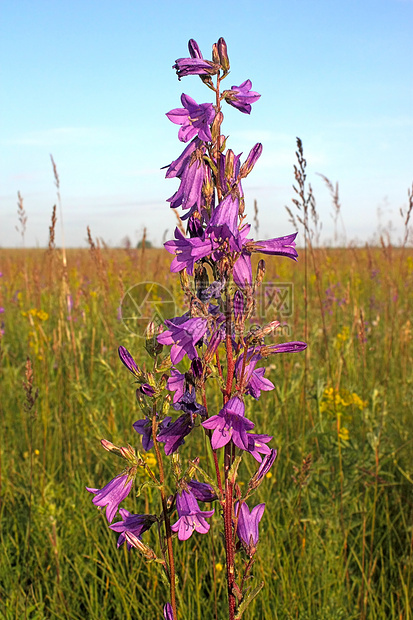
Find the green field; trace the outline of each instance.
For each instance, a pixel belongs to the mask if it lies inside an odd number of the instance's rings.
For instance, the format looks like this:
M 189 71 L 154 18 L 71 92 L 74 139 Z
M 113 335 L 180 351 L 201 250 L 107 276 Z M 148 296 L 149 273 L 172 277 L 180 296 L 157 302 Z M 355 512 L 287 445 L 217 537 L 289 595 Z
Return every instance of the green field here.
M 293 284 L 294 298 L 286 340 L 306 340 L 307 353 L 272 356 L 266 375 L 276 386 L 275 391 L 263 393 L 259 402 L 248 400 L 246 415 L 256 423 L 257 432 L 272 434 L 279 454 L 271 475 L 258 490 L 255 503 L 266 502 L 254 575 L 266 585 L 246 614 L 246 619 L 412 619 L 413 551 L 413 250 L 385 245 L 379 248 L 320 250 L 300 254 L 298 263 L 275 257 L 267 259 L 266 282 Z M 118 317 L 118 307 L 127 289 L 140 282 L 154 281 L 167 287 L 179 304 L 183 304 L 178 277 L 169 273 L 170 256 L 162 249 L 112 250 L 95 245 L 89 250 L 69 250 L 65 269 L 60 250 L 0 250 L 0 303 L 4 334 L 0 340 L 0 490 L 1 494 L 0 619 L 160 619 L 169 592 L 155 564 L 145 564 L 137 553 L 115 548 L 117 537 L 92 502 L 86 486 L 101 488 L 124 467 L 121 461 L 101 448 L 101 437 L 120 445 L 141 443 L 131 424 L 141 416 L 131 378 L 118 359 L 117 346 L 127 346 L 139 364 L 150 363 L 141 338 L 134 336 Z M 211 536 L 194 535 L 185 545 L 175 539 L 180 620 L 225 618 L 227 611 L 221 521 L 217 514 L 211 520 Z M 201 465 L 209 467 L 203 433 L 197 428 L 180 451 L 183 457 L 201 456 Z M 133 512 L 158 511 L 157 500 L 148 489 L 139 498 L 129 497 L 124 506 Z M 246 461 L 239 478 L 246 483 L 255 466 L 252 458 Z M 220 408 L 220 394 L 210 385 L 210 409 Z M 156 546 L 155 532 L 149 531 L 144 540 Z

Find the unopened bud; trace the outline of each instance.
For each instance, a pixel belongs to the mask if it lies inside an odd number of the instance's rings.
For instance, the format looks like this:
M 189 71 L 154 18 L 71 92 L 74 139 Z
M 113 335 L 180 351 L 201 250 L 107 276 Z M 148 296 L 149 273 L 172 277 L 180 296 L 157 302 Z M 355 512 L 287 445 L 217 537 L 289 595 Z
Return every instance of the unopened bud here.
M 262 258 L 258 263 L 257 267 L 256 280 L 256 285 L 259 285 L 263 281 L 266 269 L 266 265 L 264 260 Z
M 171 397 L 168 393 L 165 397 L 165 398 L 162 405 L 162 414 L 164 417 L 168 413 L 170 406 L 171 401 Z
M 257 143 L 251 150 L 246 160 L 242 165 L 240 171 L 240 177 L 243 178 L 247 177 L 252 170 L 262 153 L 263 148 L 261 143 Z
M 240 290 L 237 290 L 234 295 L 233 304 L 234 316 L 236 321 L 240 318 L 242 317 L 244 310 L 244 297 Z
M 154 396 L 155 392 L 155 388 L 147 383 L 145 383 L 141 385 L 139 389 L 140 391 L 143 395 L 151 397 Z
M 102 447 L 109 452 L 118 452 L 120 451 L 119 447 L 118 447 L 108 440 L 104 439 L 102 439 L 101 442 Z
M 219 61 L 225 73 L 229 72 L 230 66 L 229 58 L 228 56 L 226 43 L 223 37 L 222 37 L 218 40 L 217 47 L 218 47 Z
M 260 353 L 263 357 L 267 357 L 272 354 L 282 353 L 287 352 L 299 352 L 304 350 L 307 348 L 307 344 L 303 342 L 299 341 L 292 341 L 294 342 L 289 342 L 272 345 L 266 346 L 261 347 Z
M 147 326 L 145 334 L 147 339 L 151 339 L 154 337 L 155 333 L 156 326 L 153 320 Z
M 156 369 L 158 372 L 162 372 L 168 369 L 172 366 L 172 362 L 170 356 L 171 355 L 167 355 L 157 364 Z
M 268 473 L 274 462 L 277 457 L 277 450 L 272 448 L 270 454 L 266 455 L 263 459 L 260 466 L 257 471 L 251 479 L 249 483 L 249 489 L 253 490 L 257 488 L 261 483 L 264 477 Z
M 133 447 L 129 445 L 126 447 L 120 447 L 120 453 L 122 457 L 134 464 L 137 462 L 136 453 Z
M 202 295 L 203 291 L 207 289 L 209 285 L 209 279 L 207 271 L 202 265 L 198 265 L 195 269 L 195 290 L 196 288 L 198 298 L 202 300 Z
M 188 288 L 190 283 L 189 278 L 185 267 L 184 269 L 180 271 L 180 277 L 181 285 L 184 290 Z
M 220 113 L 216 114 L 215 118 L 212 124 L 211 131 L 212 138 L 215 143 L 217 139 L 220 134 L 220 127 L 223 121 L 223 112 L 218 112 Z
M 225 177 L 228 179 L 232 179 L 234 176 L 234 165 L 235 157 L 234 152 L 230 149 L 228 149 L 225 155 Z
M 138 550 L 147 560 L 152 561 L 157 559 L 156 553 L 148 546 L 139 539 L 136 535 L 129 531 L 125 531 L 125 537 L 127 541 L 130 545 Z
M 199 378 L 201 377 L 203 372 L 203 368 L 201 360 L 198 358 L 194 358 L 196 359 L 192 360 L 191 367 L 192 372 L 195 378 Z
M 202 59 L 203 57 L 201 53 L 200 49 L 197 43 L 194 39 L 190 39 L 188 43 L 188 47 L 189 51 L 191 57 L 194 58 Z
M 212 336 L 211 338 L 204 357 L 205 362 L 210 362 L 214 356 L 217 350 L 219 345 L 223 339 L 223 335 L 222 335 L 221 331 L 216 331 Z
M 212 59 L 214 63 L 219 64 L 220 64 L 220 60 L 217 43 L 214 43 L 212 47 Z

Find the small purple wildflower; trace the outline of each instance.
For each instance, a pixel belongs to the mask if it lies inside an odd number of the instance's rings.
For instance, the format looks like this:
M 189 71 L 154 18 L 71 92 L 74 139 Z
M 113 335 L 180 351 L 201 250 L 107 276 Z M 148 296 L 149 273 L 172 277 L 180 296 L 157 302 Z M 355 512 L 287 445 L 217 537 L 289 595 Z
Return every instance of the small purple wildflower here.
M 271 450 L 266 444 L 274 437 L 264 434 L 258 434 L 248 433 L 248 451 L 258 462 L 262 462 L 261 454 L 265 454 L 267 459 L 267 456 L 271 454 Z
M 232 397 L 224 406 L 219 413 L 202 423 L 203 427 L 214 431 L 211 440 L 211 445 L 213 449 L 221 448 L 231 441 L 239 448 L 243 450 L 248 450 L 248 438 L 247 431 L 255 427 L 253 422 L 244 417 L 245 411 L 245 404 L 237 397 Z
M 256 92 L 251 90 L 252 86 L 252 82 L 250 80 L 246 80 L 239 86 L 232 86 L 230 90 L 224 91 L 223 94 L 226 102 L 244 113 L 249 114 L 251 113 L 251 104 L 258 100 L 261 95 Z
M 239 206 L 239 200 L 238 196 L 229 194 L 216 206 L 213 212 L 209 223 L 206 229 L 206 234 L 208 235 L 213 234 L 214 239 L 217 241 L 221 241 L 226 239 L 230 239 L 230 245 L 232 250 L 241 250 L 239 242 L 238 220 Z
M 175 255 L 170 268 L 171 272 L 178 272 L 186 268 L 189 275 L 193 275 L 195 262 L 209 255 L 215 248 L 212 239 L 204 236 L 191 238 L 186 238 L 177 227 L 175 230 L 175 240 L 171 240 L 165 243 L 164 246 L 168 252 Z
M 177 494 L 176 503 L 179 518 L 177 522 L 170 527 L 174 532 L 178 532 L 178 538 L 182 541 L 187 540 L 192 534 L 194 530 L 202 534 L 208 533 L 210 526 L 205 519 L 214 515 L 214 509 L 207 511 L 201 511 L 194 495 L 192 492 L 183 491 L 181 495 Z
M 92 501 L 95 505 L 101 508 L 106 507 L 106 517 L 109 523 L 112 522 L 118 509 L 120 503 L 128 496 L 132 486 L 133 479 L 131 477 L 128 481 L 129 476 L 127 474 L 114 477 L 106 486 L 101 489 L 90 488 L 86 487 L 88 491 L 95 494 L 95 496 Z
M 257 363 L 262 357 L 259 352 L 253 353 L 254 349 L 250 348 L 248 352 L 247 362 L 245 366 L 243 380 L 243 389 L 245 389 L 245 393 L 251 395 L 257 400 L 258 400 L 262 391 L 271 391 L 275 387 L 269 379 L 264 378 L 265 368 L 254 369 Z M 243 355 L 241 355 L 236 362 L 235 369 L 238 380 L 240 381 L 243 364 Z
M 198 356 L 195 346 L 203 337 L 207 330 L 207 320 L 200 318 L 184 318 L 183 322 L 180 317 L 172 320 L 165 320 L 165 324 L 169 329 L 158 336 L 158 342 L 165 345 L 172 345 L 171 352 L 171 360 L 173 364 L 179 363 L 183 358 L 185 354 L 192 360 Z
M 258 525 L 263 515 L 265 508 L 265 502 L 256 506 L 250 511 L 246 503 L 242 503 L 240 508 L 238 509 L 239 504 L 238 501 L 235 505 L 235 513 L 238 517 L 237 534 L 250 556 L 254 554 L 257 543 L 259 538 Z
M 208 76 L 216 74 L 219 70 L 219 65 L 213 62 L 206 60 L 204 60 L 199 47 L 196 41 L 192 39 L 189 40 L 188 47 L 191 58 L 178 58 L 172 68 L 175 69 L 179 80 L 184 76 L 193 75 Z
M 185 413 L 171 424 L 166 427 L 162 428 L 156 438 L 158 442 L 165 443 L 164 450 L 166 455 L 168 456 L 173 453 L 185 442 L 184 439 L 192 430 L 194 426 L 194 422 L 191 414 Z
M 166 386 L 167 390 L 175 392 L 173 398 L 173 402 L 176 403 L 183 396 L 185 384 L 185 375 L 181 373 L 176 369 L 172 367 L 171 371 L 171 375 L 168 380 Z
M 130 532 L 140 539 L 142 534 L 150 528 L 156 520 L 155 515 L 137 514 L 131 514 L 128 510 L 121 508 L 119 512 L 123 520 L 114 523 L 109 526 L 113 531 L 120 533 L 117 543 L 118 548 L 126 541 L 125 532 Z M 132 545 L 126 540 L 128 550 L 132 550 Z
M 204 406 L 196 402 L 196 390 L 193 388 L 192 390 L 186 389 L 184 393 L 179 400 L 175 402 L 173 406 L 175 410 L 181 410 L 186 413 L 189 413 L 192 417 L 195 415 L 206 416 L 206 410 Z
M 181 126 L 178 133 L 179 140 L 183 142 L 187 142 L 198 135 L 201 140 L 208 142 L 212 140 L 210 125 L 213 121 L 215 117 L 214 106 L 210 103 L 205 103 L 198 105 L 197 102 L 188 95 L 182 94 L 181 101 L 183 108 L 177 108 L 172 110 L 166 114 L 170 121 Z
M 152 449 L 154 445 L 152 435 L 152 419 L 148 417 L 134 422 L 132 426 L 137 433 L 142 435 L 142 446 L 145 451 L 148 451 Z M 166 416 L 160 423 L 158 429 L 162 429 L 168 426 L 172 419 L 170 416 Z

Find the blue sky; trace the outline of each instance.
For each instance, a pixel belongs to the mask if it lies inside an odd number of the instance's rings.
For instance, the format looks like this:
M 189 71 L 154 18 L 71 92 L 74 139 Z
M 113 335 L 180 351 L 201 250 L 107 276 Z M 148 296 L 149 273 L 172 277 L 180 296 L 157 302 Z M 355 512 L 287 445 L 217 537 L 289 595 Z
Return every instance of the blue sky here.
M 17 191 L 22 193 L 27 217 L 26 246 L 47 246 L 49 222 L 56 195 L 50 157 L 52 153 L 60 176 L 65 238 L 67 246 L 85 246 L 86 227 L 112 245 L 118 245 L 126 234 L 136 244 L 146 226 L 150 241 L 159 244 L 164 236 L 171 238 L 176 221 L 166 201 L 179 187 L 176 179 L 166 180 L 161 168 L 177 157 L 185 146 L 177 140 L 178 127 L 166 119 L 165 112 L 178 106 L 182 91 L 201 102 L 211 101 L 211 93 L 196 76 L 178 80 L 171 67 L 176 58 L 187 56 L 187 40 L 195 38 L 208 59 L 212 45 L 222 35 L 226 40 L 232 67 L 226 88 L 250 78 L 261 97 L 248 117 L 227 105 L 223 130 L 229 137 L 228 146 L 246 155 L 255 142 L 263 142 L 263 155 L 244 186 L 248 214 L 257 199 L 262 239 L 292 232 L 284 206 L 291 205 L 296 135 L 303 139 L 309 181 L 313 186 L 326 240 L 333 238 L 332 206 L 319 172 L 339 183 L 343 218 L 348 240 L 370 241 L 379 225 L 386 229 L 392 220 L 394 242 L 401 236 L 399 209 L 407 206 L 407 190 L 413 181 L 413 2 L 409 0 L 318 0 L 224 1 L 216 3 L 116 0 L 18 0 L 2 1 L 0 13 L 1 95 L 0 136 L 0 247 L 21 246 L 17 225 Z

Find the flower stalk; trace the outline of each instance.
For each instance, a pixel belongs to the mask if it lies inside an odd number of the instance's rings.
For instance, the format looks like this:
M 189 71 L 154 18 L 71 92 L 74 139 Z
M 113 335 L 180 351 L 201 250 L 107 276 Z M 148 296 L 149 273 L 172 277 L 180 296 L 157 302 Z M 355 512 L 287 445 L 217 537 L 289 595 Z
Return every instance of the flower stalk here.
M 288 343 L 268 342 L 269 337 L 276 340 L 279 321 L 269 316 L 269 322 L 259 326 L 251 324 L 255 302 L 254 297 L 265 276 L 265 262 L 260 259 L 255 280 L 252 275 L 251 254 L 258 253 L 298 260 L 295 245 L 296 233 L 272 239 L 255 241 L 249 237 L 251 227 L 246 221 L 242 180 L 251 173 L 262 152 L 261 143 L 252 147 L 245 161 L 227 146 L 227 138 L 222 131 L 224 117 L 222 106 L 228 104 L 248 116 L 259 96 L 249 79 L 221 93 L 221 81 L 229 75 L 230 63 L 225 39 L 221 38 L 213 45 L 212 60 L 205 60 L 198 45 L 192 38 L 188 43 L 189 57 L 177 59 L 174 65 L 179 80 L 187 76 L 197 76 L 215 95 L 214 102 L 199 103 L 183 92 L 180 107 L 167 112 L 166 117 L 178 127 L 178 139 L 185 145 L 181 154 L 167 166 L 166 177 L 179 180 L 179 188 L 168 200 L 171 208 L 184 210 L 173 238 L 165 243 L 165 248 L 173 256 L 170 271 L 180 275 L 181 288 L 188 305 L 182 315 L 167 319 L 157 329 L 152 321 L 147 328 L 146 352 L 154 359 L 152 373 L 138 365 L 125 346 L 119 346 L 119 358 L 137 383 L 136 400 L 144 416 L 133 423 L 133 429 L 140 437 L 143 452 L 154 450 L 159 472 L 153 471 L 139 451 L 131 446 L 118 447 L 107 440 L 102 441 L 103 448 L 126 461 L 125 469 L 101 489 L 87 489 L 94 494 L 93 504 L 105 509 L 110 528 L 119 533 L 118 546 L 126 542 L 129 550 L 136 549 L 146 561 L 154 561 L 163 566 L 169 583 L 168 601 L 163 606 L 165 620 L 178 620 L 173 536 L 183 545 L 194 535 L 207 535 L 211 528 L 223 530 L 229 620 L 239 619 L 264 585 L 250 586 L 256 553 L 259 547 L 259 526 L 265 507 L 264 503 L 249 507 L 246 502 L 263 483 L 277 456 L 277 450 L 269 445 L 273 436 L 256 431 L 254 421 L 245 416 L 247 398 L 258 400 L 264 392 L 273 390 L 275 386 L 265 375 L 265 368 L 257 365 L 271 355 L 303 351 L 307 345 L 299 341 Z M 160 514 L 134 515 L 119 506 L 128 496 L 138 475 L 146 476 L 146 481 L 138 487 L 138 496 L 147 485 L 160 492 Z M 188 456 L 193 436 L 206 435 L 214 466 L 215 482 L 210 472 L 203 469 L 199 453 Z M 236 478 L 245 475 L 244 461 L 253 458 L 260 466 L 247 483 L 243 494 Z M 142 538 L 156 521 L 162 558 L 158 556 Z M 222 408 L 212 415 L 207 396 L 207 385 L 222 394 Z M 205 510 L 198 504 L 218 502 L 219 510 Z M 112 522 L 119 511 L 121 521 Z

